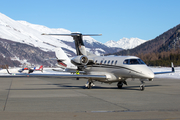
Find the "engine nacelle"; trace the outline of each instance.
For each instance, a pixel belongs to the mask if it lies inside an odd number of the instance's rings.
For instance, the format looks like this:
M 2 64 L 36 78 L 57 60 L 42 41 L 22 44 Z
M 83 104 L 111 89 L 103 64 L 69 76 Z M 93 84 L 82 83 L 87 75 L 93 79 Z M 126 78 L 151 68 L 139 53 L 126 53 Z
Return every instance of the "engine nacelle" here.
M 77 66 L 80 65 L 86 65 L 87 64 L 89 60 L 88 60 L 87 56 L 83 55 L 79 55 L 81 56 L 77 56 L 71 59 L 71 63 Z

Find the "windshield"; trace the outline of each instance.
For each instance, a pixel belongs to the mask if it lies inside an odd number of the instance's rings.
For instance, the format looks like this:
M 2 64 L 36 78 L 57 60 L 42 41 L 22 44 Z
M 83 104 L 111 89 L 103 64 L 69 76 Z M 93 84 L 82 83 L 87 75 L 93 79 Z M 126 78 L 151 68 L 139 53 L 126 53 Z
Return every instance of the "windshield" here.
M 140 59 L 128 59 L 124 60 L 123 64 L 129 64 L 127 65 L 136 64 L 146 64 Z

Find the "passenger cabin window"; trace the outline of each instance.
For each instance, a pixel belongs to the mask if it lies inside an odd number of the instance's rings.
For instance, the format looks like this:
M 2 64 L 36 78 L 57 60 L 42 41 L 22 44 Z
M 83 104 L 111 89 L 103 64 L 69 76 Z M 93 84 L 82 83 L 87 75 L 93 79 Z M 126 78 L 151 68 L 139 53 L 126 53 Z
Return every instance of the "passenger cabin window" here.
M 115 62 L 115 66 L 117 63 L 117 59 Z
M 124 60 L 123 64 L 127 64 L 131 65 L 136 64 L 146 64 L 140 59 L 128 59 Z
M 110 60 L 109 60 L 107 64 L 111 63 L 110 62 Z
M 111 65 L 114 63 L 114 60 L 112 60 Z
M 101 60 L 100 64 L 104 63 L 103 62 L 103 60 Z
M 105 59 L 104 64 L 106 64 L 106 60 Z

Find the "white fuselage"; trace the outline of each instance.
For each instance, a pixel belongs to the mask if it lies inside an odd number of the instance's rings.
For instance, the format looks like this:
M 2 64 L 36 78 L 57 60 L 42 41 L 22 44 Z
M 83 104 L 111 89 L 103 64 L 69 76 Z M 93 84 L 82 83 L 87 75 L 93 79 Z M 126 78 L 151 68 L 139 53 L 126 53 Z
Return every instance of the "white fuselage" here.
M 133 56 L 103 56 L 89 57 L 88 55 L 88 58 L 93 60 L 94 64 L 90 65 L 87 65 L 87 66 L 84 71 L 88 72 L 87 73 L 87 74 L 96 75 L 106 75 L 107 79 L 104 81 L 103 79 L 103 82 L 115 82 L 123 80 L 129 78 L 133 78 L 148 79 L 152 79 L 154 78 L 154 74 L 147 66 L 144 62 L 137 57 Z M 99 78 L 98 81 L 101 81 Z

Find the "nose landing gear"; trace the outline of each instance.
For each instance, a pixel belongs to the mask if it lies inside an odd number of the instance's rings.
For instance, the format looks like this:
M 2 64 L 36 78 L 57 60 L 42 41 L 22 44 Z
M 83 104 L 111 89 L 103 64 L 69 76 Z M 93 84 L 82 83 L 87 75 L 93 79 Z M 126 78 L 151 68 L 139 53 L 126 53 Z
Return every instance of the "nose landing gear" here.
M 140 90 L 143 91 L 145 88 L 145 84 L 143 80 L 141 80 Z

